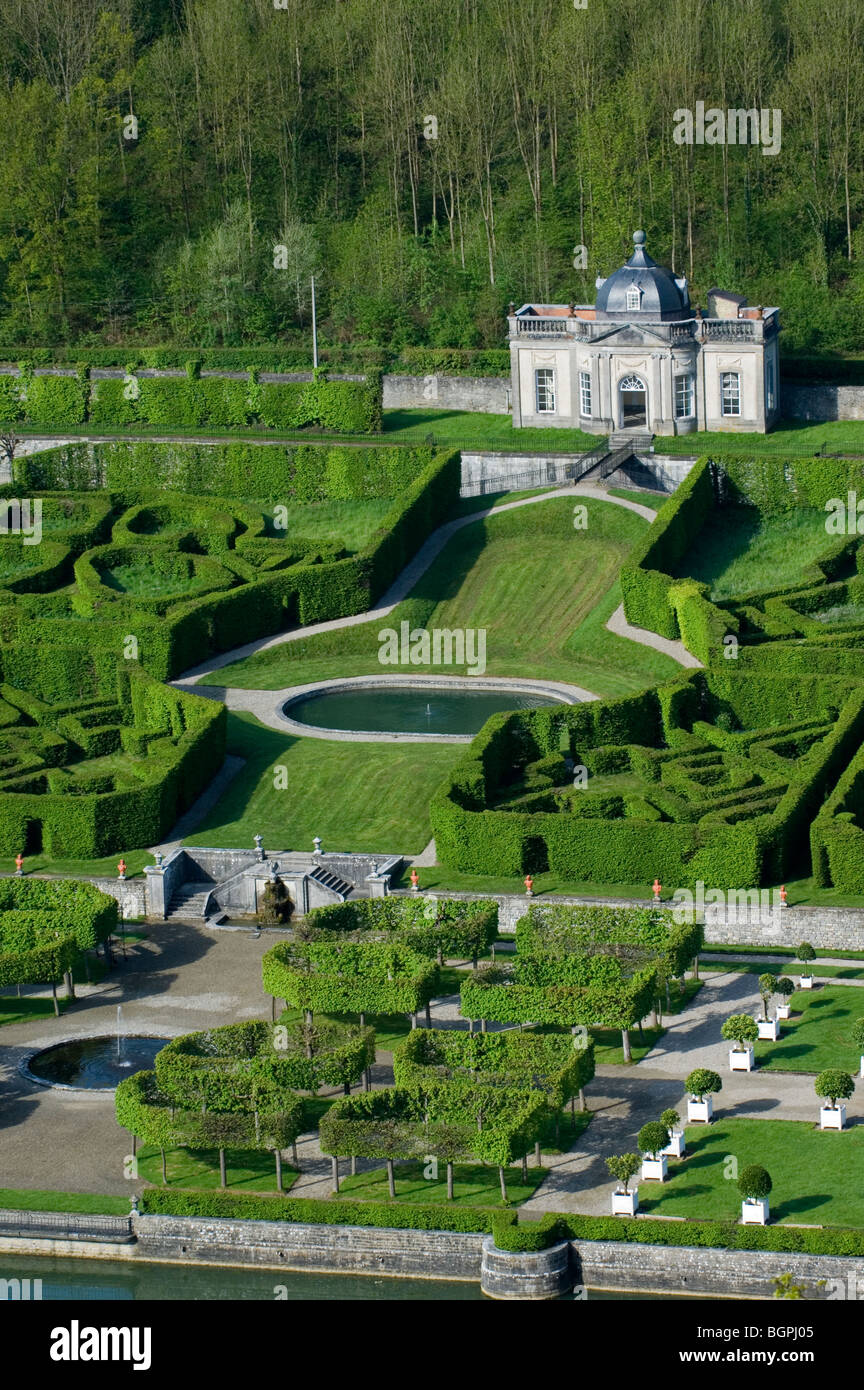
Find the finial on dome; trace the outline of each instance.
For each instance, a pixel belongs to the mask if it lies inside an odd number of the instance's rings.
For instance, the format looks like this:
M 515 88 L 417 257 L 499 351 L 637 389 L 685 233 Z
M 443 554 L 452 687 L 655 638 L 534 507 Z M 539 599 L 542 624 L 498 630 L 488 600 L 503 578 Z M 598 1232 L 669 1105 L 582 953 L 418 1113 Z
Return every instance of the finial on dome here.
M 638 246 L 644 245 L 646 240 L 646 235 L 644 230 L 638 230 L 633 233 L 633 241 Z

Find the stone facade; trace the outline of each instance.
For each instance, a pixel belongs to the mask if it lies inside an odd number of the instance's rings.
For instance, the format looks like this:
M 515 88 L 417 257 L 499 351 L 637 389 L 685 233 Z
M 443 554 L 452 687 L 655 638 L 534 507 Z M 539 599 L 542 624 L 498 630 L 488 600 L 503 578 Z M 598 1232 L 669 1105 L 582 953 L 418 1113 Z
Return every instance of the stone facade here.
M 690 305 L 686 280 L 653 261 L 644 250 L 645 233 L 635 232 L 632 258 L 610 276 L 599 281 L 595 305 L 525 305 L 509 314 L 514 426 L 578 428 L 589 433 L 606 434 L 631 429 L 671 436 L 705 430 L 765 432 L 779 417 L 778 309 L 748 307 L 740 297 L 711 291 L 708 316 Z

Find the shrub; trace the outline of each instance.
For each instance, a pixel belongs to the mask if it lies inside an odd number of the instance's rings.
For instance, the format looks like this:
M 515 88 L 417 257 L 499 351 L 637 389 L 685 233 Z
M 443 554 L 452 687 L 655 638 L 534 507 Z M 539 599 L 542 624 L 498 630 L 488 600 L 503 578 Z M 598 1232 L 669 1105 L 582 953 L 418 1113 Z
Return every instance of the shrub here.
M 696 1101 L 704 1101 L 706 1095 L 717 1094 L 722 1088 L 722 1079 L 717 1073 L 709 1069 L 697 1068 L 690 1072 L 685 1080 L 685 1089 Z
M 660 1123 L 666 1127 L 671 1133 L 678 1129 L 681 1123 L 680 1115 L 677 1110 L 670 1108 L 662 1112 L 660 1118 Z
M 818 1097 L 829 1099 L 831 1108 L 836 1108 L 837 1099 L 848 1099 L 853 1095 L 855 1087 L 853 1078 L 850 1074 L 838 1069 L 827 1069 L 818 1075 L 814 1083 L 815 1092 Z
M 778 979 L 772 974 L 767 972 L 759 975 L 758 984 L 763 1007 L 763 1019 L 767 1021 L 768 1017 L 768 1009 L 772 996 L 778 993 Z
M 796 959 L 804 963 L 808 963 L 815 959 L 816 953 L 811 943 L 804 941 L 799 944 L 796 950 Z
M 854 1046 L 864 1051 L 864 1018 L 859 1018 L 853 1025 L 851 1031 L 851 1040 Z
M 671 1140 L 670 1131 L 662 1121 L 651 1121 L 642 1126 L 637 1137 L 637 1143 L 641 1152 L 649 1155 L 652 1159 L 656 1159 L 661 1150 L 667 1147 Z
M 618 1190 L 627 1193 L 629 1189 L 629 1181 L 641 1168 L 642 1160 L 640 1154 L 630 1152 L 607 1157 L 605 1161 L 610 1174 L 614 1177 L 619 1185 Z
M 729 1017 L 722 1026 L 721 1032 L 724 1039 L 735 1043 L 735 1051 L 741 1051 L 746 1050 L 746 1046 L 758 1039 L 758 1027 L 753 1018 L 745 1014 L 736 1014 Z
M 773 1184 L 770 1176 L 766 1169 L 759 1165 L 754 1164 L 746 1166 L 741 1172 L 737 1184 L 740 1194 L 747 1200 L 757 1200 L 767 1198 L 771 1192 Z

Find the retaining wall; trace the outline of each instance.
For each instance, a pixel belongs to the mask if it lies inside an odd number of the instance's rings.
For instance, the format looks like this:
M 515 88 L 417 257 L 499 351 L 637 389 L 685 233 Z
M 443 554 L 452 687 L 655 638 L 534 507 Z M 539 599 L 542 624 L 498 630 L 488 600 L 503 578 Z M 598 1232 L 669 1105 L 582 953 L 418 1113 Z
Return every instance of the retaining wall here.
M 437 375 L 421 376 L 385 374 L 382 380 L 384 409 L 446 409 L 507 415 L 511 413 L 510 398 L 510 378 L 468 377 Z

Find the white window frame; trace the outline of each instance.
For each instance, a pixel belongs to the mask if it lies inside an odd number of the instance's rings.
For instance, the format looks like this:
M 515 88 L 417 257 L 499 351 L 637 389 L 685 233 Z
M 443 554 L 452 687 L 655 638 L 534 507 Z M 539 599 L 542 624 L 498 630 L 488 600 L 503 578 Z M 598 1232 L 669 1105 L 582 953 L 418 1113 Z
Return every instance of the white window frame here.
M 741 373 L 729 371 L 720 373 L 721 415 L 725 417 L 741 417 Z
M 557 411 L 555 369 L 551 367 L 540 367 L 535 369 L 535 405 L 537 414 L 553 414 Z M 545 394 L 547 401 L 551 400 L 551 404 L 541 405 L 541 389 Z M 541 387 L 541 376 L 545 378 Z
M 582 417 L 588 418 L 592 418 L 592 390 L 591 375 L 589 371 L 581 370 L 579 376 L 580 402 L 580 413 Z
M 628 311 L 641 311 L 642 291 L 638 286 L 632 285 L 627 289 L 626 296 L 626 306 Z
M 674 406 L 676 419 L 687 419 L 693 417 L 695 409 L 695 380 L 693 374 L 689 372 L 684 372 L 675 374 L 675 401 Z M 685 393 L 684 408 L 681 408 L 681 392 Z
M 775 385 L 775 365 L 773 359 L 769 359 L 766 365 L 766 409 L 767 413 L 773 412 L 776 406 Z

